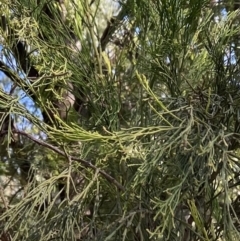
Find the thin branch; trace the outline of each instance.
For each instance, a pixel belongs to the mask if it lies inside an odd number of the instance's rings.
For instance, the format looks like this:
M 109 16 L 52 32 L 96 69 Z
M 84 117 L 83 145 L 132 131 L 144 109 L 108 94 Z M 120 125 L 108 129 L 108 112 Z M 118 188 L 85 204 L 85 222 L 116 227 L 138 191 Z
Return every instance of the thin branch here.
M 69 155 L 57 147 L 38 139 L 23 131 L 17 130 L 16 129 L 14 130 L 13 128 L 12 133 L 14 133 L 19 134 L 26 137 L 36 143 L 42 146 L 46 147 L 51 150 L 60 155 L 65 156 L 69 161 L 69 159 L 80 162 L 83 166 L 88 167 L 96 171 L 96 170 L 111 183 L 115 185 L 119 190 L 124 191 L 125 189 L 118 181 L 106 172 L 100 169 L 91 163 L 91 161 L 87 161 L 80 158 Z M 1 132 L 0 136 L 6 134 L 7 132 L 8 131 L 5 131 Z
M 4 192 L 2 187 L 0 187 L 0 195 L 3 203 L 6 210 L 8 209 L 8 205 L 4 195 Z
M 69 192 L 70 194 L 70 183 L 72 168 L 72 160 L 70 156 L 67 152 L 65 148 L 65 147 L 64 145 L 64 150 L 66 157 L 67 155 L 68 161 L 68 165 L 69 163 L 68 169 L 68 173 L 66 185 L 66 190 L 67 200 L 70 201 Z
M 113 17 L 109 20 L 105 29 L 103 32 L 102 36 L 101 36 L 99 45 L 101 45 L 97 48 L 100 48 L 102 52 L 104 52 L 107 45 L 109 43 L 112 36 L 117 29 L 117 28 L 127 14 L 126 11 L 126 9 L 123 5 L 117 16 Z M 129 5 L 126 2 L 125 6 Z
M 29 88 L 24 85 L 23 84 L 24 81 L 18 76 L 18 73 L 17 73 L 6 65 L 4 62 L 0 61 L 0 72 L 3 72 L 14 84 L 14 89 L 11 90 L 10 93 L 11 94 L 17 86 L 21 88 L 22 88 L 22 90 L 26 92 L 34 101 L 36 98 L 33 92 Z

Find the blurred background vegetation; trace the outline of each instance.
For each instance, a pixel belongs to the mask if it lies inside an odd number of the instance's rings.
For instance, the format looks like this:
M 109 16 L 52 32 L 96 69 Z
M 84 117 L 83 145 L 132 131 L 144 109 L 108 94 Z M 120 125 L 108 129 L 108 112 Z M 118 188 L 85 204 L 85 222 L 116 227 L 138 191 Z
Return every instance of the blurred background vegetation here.
M 205 241 L 240 240 L 240 189 L 240 152 L 240 67 L 240 5 L 238 1 L 214 0 L 28 0 L 0 0 L 0 206 L 0 240 L 37 240 L 41 241 L 60 240 L 135 241 L 156 240 Z

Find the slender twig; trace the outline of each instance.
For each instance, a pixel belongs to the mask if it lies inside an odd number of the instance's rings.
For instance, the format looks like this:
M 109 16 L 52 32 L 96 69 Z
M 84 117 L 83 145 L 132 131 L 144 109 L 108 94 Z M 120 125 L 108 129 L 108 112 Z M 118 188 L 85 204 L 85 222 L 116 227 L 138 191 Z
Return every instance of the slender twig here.
M 0 187 L 0 195 L 3 203 L 6 210 L 8 209 L 8 205 L 4 195 L 3 189 L 4 188 Z
M 69 167 L 68 168 L 68 173 L 66 187 L 66 193 L 68 201 L 70 201 L 69 192 L 70 194 L 70 182 L 72 167 L 72 160 L 68 153 L 67 152 L 65 148 L 65 147 L 64 145 L 64 150 L 66 157 L 67 155 Z
M 94 19 L 91 19 L 91 17 L 90 12 L 91 12 L 88 6 L 87 7 L 86 16 L 88 23 L 89 27 L 88 28 L 92 41 L 93 46 L 97 60 L 98 64 L 99 72 L 100 76 L 102 76 L 102 67 L 101 58 L 102 60 L 100 53 L 102 52 L 100 51 L 99 51 L 96 44 L 94 40 L 94 27 L 93 25 Z
M 111 183 L 115 185 L 119 190 L 124 191 L 125 189 L 118 181 L 106 172 L 100 169 L 91 163 L 91 161 L 84 160 L 80 158 L 69 155 L 68 155 L 57 147 L 41 140 L 36 138 L 29 134 L 23 131 L 14 129 L 16 130 L 12 130 L 12 134 L 13 133 L 19 134 L 26 137 L 36 143 L 42 146 L 46 147 L 51 150 L 60 155 L 65 156 L 68 160 L 70 159 L 81 163 L 83 166 L 88 167 L 96 171 L 96 170 Z M 0 134 L 0 136 L 5 134 L 8 132 L 6 131 L 2 131 Z

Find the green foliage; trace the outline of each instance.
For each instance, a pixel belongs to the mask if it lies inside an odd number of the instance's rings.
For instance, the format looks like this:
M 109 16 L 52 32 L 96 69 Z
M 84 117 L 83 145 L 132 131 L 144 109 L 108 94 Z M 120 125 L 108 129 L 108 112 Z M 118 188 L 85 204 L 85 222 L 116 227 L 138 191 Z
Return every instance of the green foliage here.
M 240 129 L 239 114 L 239 10 L 234 11 L 227 5 L 214 5 L 208 1 L 162 0 L 148 1 L 144 0 L 119 2 L 119 9 L 113 17 L 110 9 L 104 10 L 109 1 L 64 1 L 31 1 L 0 2 L 1 25 L 0 32 L 3 58 L 0 59 L 0 69 L 9 79 L 10 92 L 5 87 L 0 90 L 0 119 L 1 155 L 0 176 L 10 181 L 0 189 L 1 205 L 0 227 L 1 239 L 10 240 L 136 240 L 239 240 L 239 139 Z M 28 103 L 22 103 L 22 93 L 28 96 Z M 8 117 L 15 119 L 13 126 L 10 120 L 6 123 Z M 221 12 L 226 6 L 227 14 Z M 11 185 L 16 189 L 7 190 Z M 74 105 L 67 104 L 72 100 Z M 75 44 L 81 42 L 80 47 Z M 31 107 L 30 100 L 34 103 Z

